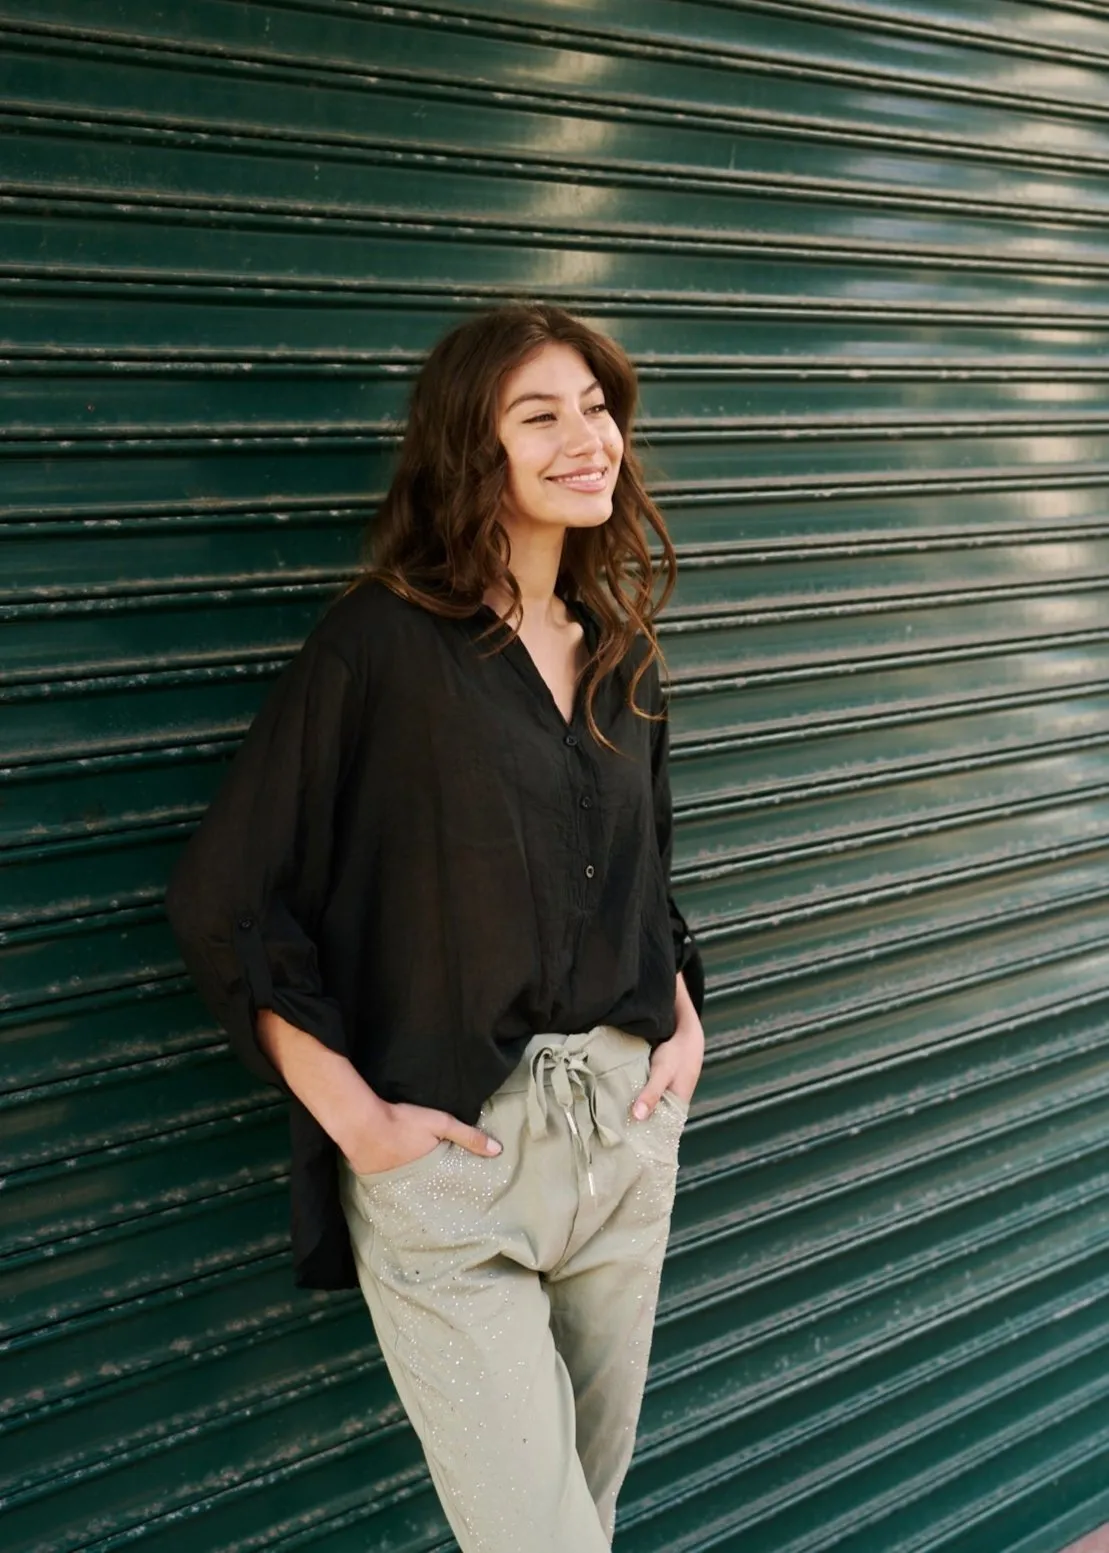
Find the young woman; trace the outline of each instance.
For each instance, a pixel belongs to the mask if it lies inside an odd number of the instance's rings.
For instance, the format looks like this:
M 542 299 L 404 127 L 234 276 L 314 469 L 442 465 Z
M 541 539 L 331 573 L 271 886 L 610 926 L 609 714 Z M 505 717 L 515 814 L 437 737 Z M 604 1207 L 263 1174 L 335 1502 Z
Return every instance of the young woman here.
M 398 470 L 372 530 L 372 567 L 327 613 L 273 690 L 174 874 L 166 904 L 190 972 L 248 1068 L 290 1096 L 292 1236 L 297 1282 L 318 1288 L 361 1286 L 386 1360 L 463 1553 L 598 1553 L 611 1545 L 616 1498 L 632 1452 L 674 1191 L 678 1138 L 703 1059 L 701 958 L 669 893 L 671 807 L 647 525 L 662 543 L 663 603 L 674 585 L 674 551 L 628 444 L 636 394 L 634 370 L 615 343 L 555 307 L 515 305 L 469 320 L 434 347 L 416 382 Z

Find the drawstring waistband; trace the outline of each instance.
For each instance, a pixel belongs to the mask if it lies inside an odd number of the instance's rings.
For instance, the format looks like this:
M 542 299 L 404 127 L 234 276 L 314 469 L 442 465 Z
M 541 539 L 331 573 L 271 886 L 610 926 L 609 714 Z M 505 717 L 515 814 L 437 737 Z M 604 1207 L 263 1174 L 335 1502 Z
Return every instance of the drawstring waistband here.
M 587 1056 L 580 1051 L 561 1043 L 541 1045 L 530 1054 L 530 1080 L 527 1093 L 527 1114 L 530 1137 L 538 1139 L 543 1136 L 548 1126 L 547 1085 L 548 1076 L 555 1101 L 566 1116 L 571 1133 L 581 1153 L 591 1196 L 596 1196 L 592 1167 L 591 1143 L 595 1135 L 606 1148 L 620 1142 L 620 1134 L 617 1128 L 604 1121 L 598 1111 L 597 1074 L 590 1068 Z M 575 1113 L 575 1089 L 584 1102 L 585 1136 Z

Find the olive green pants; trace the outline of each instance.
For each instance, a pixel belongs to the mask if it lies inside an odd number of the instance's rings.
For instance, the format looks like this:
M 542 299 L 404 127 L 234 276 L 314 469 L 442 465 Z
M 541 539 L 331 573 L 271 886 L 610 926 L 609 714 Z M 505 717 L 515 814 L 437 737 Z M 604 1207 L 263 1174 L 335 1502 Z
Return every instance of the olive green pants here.
M 630 1106 L 648 1076 L 650 1051 L 646 1042 L 603 1024 L 582 1035 L 535 1035 L 517 1069 L 484 1106 L 479 1124 L 504 1145 L 500 1156 L 482 1159 L 449 1142 L 397 1169 L 358 1177 L 343 1163 L 342 1193 L 363 1291 L 393 1383 L 422 1443 L 436 1489 L 463 1553 L 601 1553 L 611 1545 L 616 1500 L 634 1446 L 675 1185 L 678 1143 L 687 1108 L 669 1093 L 645 1122 L 630 1119 Z

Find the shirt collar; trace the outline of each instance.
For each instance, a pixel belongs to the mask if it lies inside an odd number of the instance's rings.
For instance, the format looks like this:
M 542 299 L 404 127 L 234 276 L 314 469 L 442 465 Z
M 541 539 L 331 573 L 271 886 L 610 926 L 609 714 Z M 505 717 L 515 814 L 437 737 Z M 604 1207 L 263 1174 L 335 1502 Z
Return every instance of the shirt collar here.
M 567 598 L 562 593 L 558 594 L 570 612 L 582 625 L 590 652 L 595 650 L 600 634 L 600 624 L 595 614 L 583 600 L 576 598 Z M 477 607 L 474 614 L 466 619 L 483 627 L 491 620 L 495 620 L 500 618 L 489 604 L 482 602 Z

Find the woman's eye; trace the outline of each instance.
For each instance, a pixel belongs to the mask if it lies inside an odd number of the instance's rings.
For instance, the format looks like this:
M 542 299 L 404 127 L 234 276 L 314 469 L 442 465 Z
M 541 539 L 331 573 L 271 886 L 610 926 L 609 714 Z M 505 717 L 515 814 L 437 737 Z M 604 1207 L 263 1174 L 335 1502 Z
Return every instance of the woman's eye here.
M 524 424 L 532 425 L 547 422 L 553 422 L 556 418 L 553 412 L 541 412 L 526 419 Z M 607 405 L 603 402 L 586 407 L 585 413 L 590 415 L 597 414 L 607 414 Z

